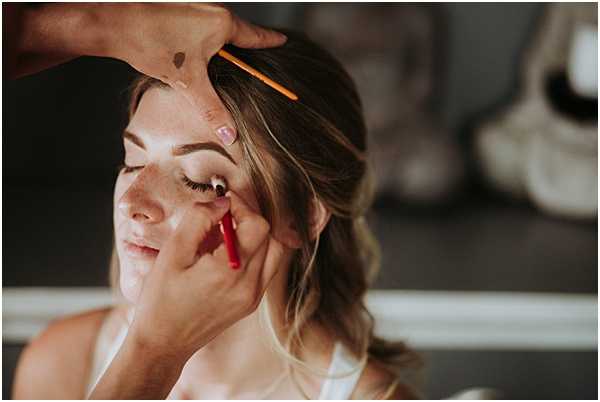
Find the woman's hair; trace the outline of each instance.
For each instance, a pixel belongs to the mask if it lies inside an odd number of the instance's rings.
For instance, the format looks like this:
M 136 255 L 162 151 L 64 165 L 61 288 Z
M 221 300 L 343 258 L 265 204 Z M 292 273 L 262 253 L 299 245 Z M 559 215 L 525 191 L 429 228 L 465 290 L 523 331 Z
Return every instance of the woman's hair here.
M 261 322 L 270 335 L 275 350 L 285 358 L 293 378 L 293 369 L 300 369 L 321 376 L 328 376 L 326 372 L 309 366 L 299 358 L 304 333 L 314 324 L 318 324 L 360 358 L 363 365 L 369 358 L 377 360 L 394 378 L 374 391 L 373 396 L 387 397 L 398 383 L 404 369 L 418 369 L 422 364 L 421 357 L 402 342 L 388 342 L 374 335 L 374 319 L 365 306 L 364 296 L 379 269 L 380 257 L 378 244 L 367 225 L 365 215 L 372 200 L 373 182 L 367 157 L 366 129 L 360 100 L 352 80 L 340 64 L 328 53 L 301 34 L 283 30 L 289 39 L 283 47 L 260 50 L 250 50 L 228 47 L 228 51 L 298 95 L 299 101 L 292 101 L 259 80 L 219 57 L 213 57 L 208 66 L 209 77 L 218 94 L 233 117 L 238 133 L 238 141 L 243 153 L 242 167 L 248 175 L 262 213 L 273 228 L 286 216 L 297 231 L 302 245 L 293 256 L 288 276 L 285 321 L 289 336 L 282 345 L 274 330 L 265 296 L 259 308 Z M 134 81 L 130 105 L 130 118 L 135 111 L 144 92 L 153 87 L 169 88 L 166 84 L 145 75 Z M 320 235 L 313 235 L 308 224 L 315 204 L 318 199 L 332 215 Z M 118 261 L 114 252 L 111 273 L 111 287 L 118 287 Z M 302 393 L 306 394 L 295 380 Z

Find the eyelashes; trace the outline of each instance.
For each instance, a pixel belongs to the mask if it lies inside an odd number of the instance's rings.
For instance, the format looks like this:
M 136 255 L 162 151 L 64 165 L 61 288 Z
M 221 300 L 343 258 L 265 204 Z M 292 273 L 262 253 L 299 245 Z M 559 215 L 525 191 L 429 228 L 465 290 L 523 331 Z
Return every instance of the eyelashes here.
M 182 179 L 186 186 L 187 186 L 193 190 L 197 191 L 206 192 L 204 191 L 214 190 L 212 184 L 208 183 L 198 183 L 191 180 L 186 176 L 182 174 Z
M 130 173 L 136 170 L 143 168 L 143 166 L 129 166 L 124 164 L 120 164 L 118 168 L 118 172 L 124 171 L 122 172 L 125 173 Z
M 215 191 L 211 183 L 199 183 L 193 181 L 183 174 L 182 173 L 181 179 L 186 186 L 195 191 L 202 192 L 211 191 Z M 130 173 L 143 168 L 145 166 L 130 166 L 123 164 L 119 166 L 118 171 L 121 172 L 121 171 L 125 174 Z

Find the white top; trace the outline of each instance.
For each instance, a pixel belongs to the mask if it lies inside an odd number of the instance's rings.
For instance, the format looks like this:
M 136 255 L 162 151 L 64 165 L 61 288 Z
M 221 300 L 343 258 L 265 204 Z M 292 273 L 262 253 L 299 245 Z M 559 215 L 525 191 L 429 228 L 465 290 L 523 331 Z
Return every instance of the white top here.
M 329 376 L 337 376 L 341 378 L 327 378 L 323 383 L 318 399 L 321 400 L 335 400 L 348 399 L 352 393 L 364 368 L 364 363 L 362 367 L 358 368 L 359 362 L 344 346 L 341 342 L 335 342 L 331 363 L 328 370 Z M 114 339 L 110 343 L 110 337 L 102 336 L 107 328 L 105 324 L 107 320 L 104 320 L 99 332 L 94 350 L 91 373 L 86 392 L 86 399 L 88 399 L 92 391 L 114 358 L 125 339 L 129 326 L 127 322 L 122 326 Z M 132 319 L 133 310 L 128 311 L 129 323 Z M 350 373 L 349 375 L 341 376 L 346 373 Z
M 349 351 L 345 348 L 341 342 L 336 342 L 334 348 L 332 359 L 328 372 L 330 376 L 336 375 L 339 376 L 345 373 L 353 372 L 351 374 L 338 378 L 327 378 L 323 383 L 318 400 L 340 400 L 349 399 L 362 373 L 364 366 L 357 368 L 359 363 Z

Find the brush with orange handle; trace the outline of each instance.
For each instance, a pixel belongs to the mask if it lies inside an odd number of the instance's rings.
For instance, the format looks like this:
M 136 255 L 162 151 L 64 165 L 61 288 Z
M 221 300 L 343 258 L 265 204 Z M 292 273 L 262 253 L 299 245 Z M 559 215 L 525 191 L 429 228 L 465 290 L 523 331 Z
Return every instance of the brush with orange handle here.
M 276 90 L 290 99 L 296 101 L 298 100 L 298 96 L 294 93 L 280 84 L 272 80 L 266 76 L 244 62 L 223 49 L 218 51 L 218 55 L 229 61 L 248 73 L 257 78 L 269 86 Z

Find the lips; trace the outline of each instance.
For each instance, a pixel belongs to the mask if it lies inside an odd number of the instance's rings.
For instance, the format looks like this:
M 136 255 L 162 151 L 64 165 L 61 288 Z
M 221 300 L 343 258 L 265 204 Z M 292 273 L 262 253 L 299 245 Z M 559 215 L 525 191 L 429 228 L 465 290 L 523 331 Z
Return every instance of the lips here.
M 158 243 L 143 237 L 138 237 L 134 234 L 126 236 L 123 237 L 127 238 L 122 240 L 125 253 L 131 258 L 145 260 L 154 260 L 158 255 L 161 247 Z M 209 232 L 204 239 L 198 246 L 196 254 L 198 257 L 204 254 L 213 252 L 223 241 L 223 239 L 219 227 L 215 225 Z
M 144 241 L 140 239 L 136 239 L 131 241 L 125 240 L 123 242 L 125 246 L 125 250 L 130 257 L 145 259 L 152 259 L 156 258 L 160 250 L 156 248 L 150 246 Z

